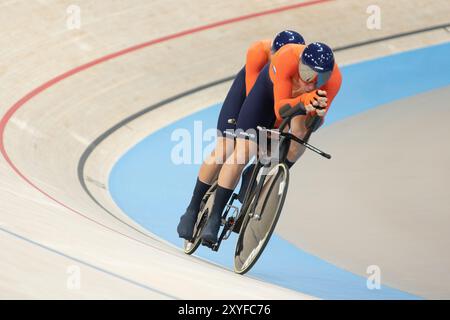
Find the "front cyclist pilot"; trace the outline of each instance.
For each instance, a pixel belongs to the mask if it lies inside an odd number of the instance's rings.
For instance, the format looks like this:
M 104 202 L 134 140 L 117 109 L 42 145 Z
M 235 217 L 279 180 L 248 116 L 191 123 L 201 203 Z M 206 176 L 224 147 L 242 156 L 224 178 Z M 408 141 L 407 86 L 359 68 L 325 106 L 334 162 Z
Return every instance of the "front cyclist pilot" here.
M 177 230 L 180 237 L 188 240 L 192 238 L 193 229 L 199 208 L 201 200 L 214 181 L 224 162 L 234 150 L 234 138 L 226 136 L 226 130 L 235 130 L 235 125 L 227 121 L 231 119 L 239 120 L 242 107 L 244 102 L 251 91 L 261 71 L 270 60 L 272 55 L 276 52 L 283 46 L 287 44 L 305 44 L 304 39 L 299 33 L 290 30 L 286 30 L 277 34 L 273 41 L 269 40 L 258 41 L 252 44 L 247 51 L 246 64 L 237 74 L 222 106 L 218 120 L 217 129 L 223 134 L 218 136 L 215 149 L 207 159 L 202 163 L 190 203 L 187 208 L 185 213 L 181 218 Z
M 308 130 L 310 121 L 316 114 L 322 118 L 320 123 L 314 130 L 323 124 L 324 118 L 333 100 L 337 94 L 340 88 L 342 80 L 341 74 L 337 64 L 335 64 L 333 51 L 326 44 L 315 42 L 307 46 L 301 45 L 290 45 L 280 50 L 273 59 L 269 69 L 270 78 L 273 84 L 274 106 L 274 111 L 276 118 L 275 128 L 279 125 L 282 119 L 279 113 L 280 109 L 285 105 L 294 106 L 301 102 L 309 113 L 305 116 L 297 116 L 291 122 L 291 132 L 298 137 L 303 138 Z M 306 148 L 296 143 L 292 143 L 287 158 L 287 164 L 290 168 L 303 153 Z

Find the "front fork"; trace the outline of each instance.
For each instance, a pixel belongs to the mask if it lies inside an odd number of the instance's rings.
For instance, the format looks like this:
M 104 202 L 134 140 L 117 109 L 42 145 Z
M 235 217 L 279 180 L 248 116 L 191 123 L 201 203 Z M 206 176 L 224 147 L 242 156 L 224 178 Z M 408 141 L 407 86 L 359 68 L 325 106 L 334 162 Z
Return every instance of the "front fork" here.
M 279 163 L 285 163 L 290 147 L 290 139 L 286 139 L 285 137 L 281 137 L 280 141 L 279 154 Z M 256 188 L 255 193 L 254 199 L 259 199 L 268 172 L 264 172 L 261 176 Z M 256 209 L 257 201 L 253 201 L 249 210 L 249 217 L 258 220 L 262 219 L 261 218 L 260 214 L 256 213 Z M 271 170 L 270 162 L 268 162 L 268 165 L 265 165 L 263 170 Z

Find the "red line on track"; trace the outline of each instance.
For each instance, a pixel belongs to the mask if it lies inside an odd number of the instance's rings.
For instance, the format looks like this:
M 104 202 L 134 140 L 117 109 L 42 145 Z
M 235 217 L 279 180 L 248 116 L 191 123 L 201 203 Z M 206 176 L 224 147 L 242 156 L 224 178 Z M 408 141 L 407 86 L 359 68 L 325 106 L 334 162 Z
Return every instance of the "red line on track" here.
M 66 79 L 76 74 L 100 64 L 125 55 L 132 52 L 149 47 L 153 45 L 214 28 L 242 21 L 295 9 L 332 1 L 334 0 L 314 0 L 294 4 L 237 17 L 224 20 L 172 34 L 145 42 L 99 58 L 70 70 L 50 80 L 39 86 L 24 96 L 13 105 L 8 110 L 0 121 L 0 150 L 3 157 L 15 173 L 31 186 L 52 200 L 69 210 L 105 228 L 148 246 L 148 244 L 139 240 L 122 233 L 103 224 L 66 205 L 52 196 L 35 184 L 20 171 L 10 158 L 6 150 L 4 142 L 4 134 L 6 126 L 14 114 L 30 100 L 49 88 Z

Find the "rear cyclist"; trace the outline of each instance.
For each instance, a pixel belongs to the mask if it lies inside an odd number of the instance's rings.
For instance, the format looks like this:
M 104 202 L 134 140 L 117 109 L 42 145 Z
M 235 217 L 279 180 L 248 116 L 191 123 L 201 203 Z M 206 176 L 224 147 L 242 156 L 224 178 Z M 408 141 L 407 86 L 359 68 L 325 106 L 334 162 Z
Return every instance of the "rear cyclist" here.
M 263 40 L 253 43 L 249 48 L 247 52 L 246 63 L 236 76 L 223 104 L 219 116 L 217 128 L 221 134 L 217 137 L 216 147 L 211 154 L 203 163 L 200 169 L 199 173 L 192 197 L 185 214 L 181 218 L 177 230 L 180 237 L 189 240 L 192 238 L 193 230 L 200 204 L 203 197 L 214 181 L 222 167 L 222 165 L 234 150 L 234 137 L 230 136 L 227 137 L 227 130 L 235 130 L 235 123 L 229 121 L 231 118 L 237 121 L 241 118 L 240 113 L 245 100 L 252 90 L 261 71 L 267 64 L 275 53 L 282 47 L 287 44 L 305 44 L 303 37 L 299 33 L 290 30 L 286 30 L 277 34 L 273 41 L 269 40 Z

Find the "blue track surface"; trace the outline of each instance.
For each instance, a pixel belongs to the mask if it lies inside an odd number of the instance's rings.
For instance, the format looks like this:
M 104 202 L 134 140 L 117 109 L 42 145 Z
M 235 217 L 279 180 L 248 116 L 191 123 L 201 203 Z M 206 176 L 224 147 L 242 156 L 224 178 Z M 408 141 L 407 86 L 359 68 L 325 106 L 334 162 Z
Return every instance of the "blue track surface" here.
M 199 164 L 183 165 L 174 165 L 171 160 L 172 149 L 179 142 L 171 141 L 171 135 L 175 129 L 185 128 L 190 132 L 194 132 L 194 121 L 202 121 L 203 129 L 214 128 L 220 108 L 218 104 L 183 119 L 152 134 L 127 152 L 116 164 L 111 172 L 109 184 L 110 192 L 117 203 L 130 217 L 153 233 L 179 246 L 183 245 L 176 233 L 176 226 L 189 200 L 199 168 Z M 343 85 L 327 117 L 326 125 L 383 104 L 434 89 L 450 85 L 450 43 L 407 52 L 383 58 L 351 65 L 343 68 Z M 385 285 L 379 290 L 367 290 L 365 278 L 339 268 L 319 258 L 296 247 L 274 234 L 262 257 L 249 274 L 260 279 L 324 299 L 415 299 L 420 298 Z M 219 254 L 202 247 L 197 251 L 198 255 L 232 269 L 233 256 L 236 236 L 224 242 Z M 204 141 L 204 147 L 211 143 Z

